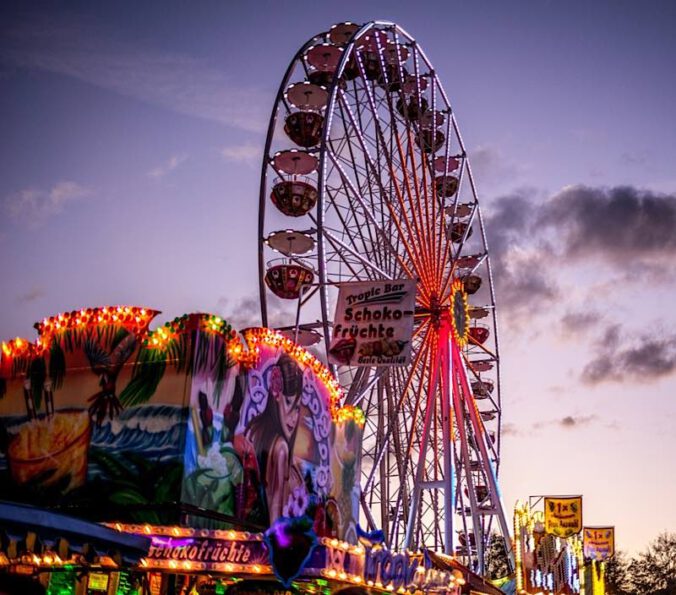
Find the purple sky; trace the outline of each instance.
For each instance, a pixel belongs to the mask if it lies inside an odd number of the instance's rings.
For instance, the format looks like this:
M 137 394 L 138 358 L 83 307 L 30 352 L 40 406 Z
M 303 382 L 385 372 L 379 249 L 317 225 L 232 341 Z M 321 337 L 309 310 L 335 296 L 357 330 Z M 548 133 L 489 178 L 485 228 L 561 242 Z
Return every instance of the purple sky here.
M 669 1 L 532 2 L 524 2 L 350 2 L 224 2 L 2 3 L 0 22 L 0 338 L 33 337 L 32 323 L 46 315 L 83 306 L 129 303 L 162 308 L 167 318 L 197 310 L 217 312 L 236 322 L 257 316 L 256 234 L 259 169 L 266 124 L 277 87 L 289 60 L 305 39 L 339 21 L 393 20 L 414 35 L 434 64 L 455 109 L 471 157 L 489 230 L 488 243 L 496 269 L 504 380 L 505 435 L 501 479 L 506 507 L 530 494 L 582 493 L 587 524 L 616 524 L 619 548 L 635 552 L 662 530 L 676 530 L 674 461 L 676 457 L 676 316 L 673 312 L 676 245 L 676 40 L 676 4 Z

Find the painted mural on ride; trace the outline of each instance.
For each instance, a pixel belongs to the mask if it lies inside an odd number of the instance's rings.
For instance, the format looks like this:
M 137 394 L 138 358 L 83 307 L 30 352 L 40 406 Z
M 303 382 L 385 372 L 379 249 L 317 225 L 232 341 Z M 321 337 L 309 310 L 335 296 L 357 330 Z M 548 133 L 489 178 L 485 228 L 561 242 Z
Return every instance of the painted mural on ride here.
M 79 310 L 54 316 L 36 324 L 38 338 L 34 343 L 19 338 L 2 344 L 0 363 L 0 482 L 3 498 L 48 507 L 66 507 L 89 519 L 158 524 L 176 522 L 180 513 L 189 515 L 189 525 L 209 529 L 248 527 L 263 531 L 282 518 L 302 518 L 314 535 L 357 543 L 359 454 L 363 416 L 357 408 L 340 407 L 340 390 L 326 367 L 310 353 L 272 329 L 247 329 L 240 335 L 221 318 L 206 314 L 189 314 L 149 330 L 157 310 L 123 306 Z

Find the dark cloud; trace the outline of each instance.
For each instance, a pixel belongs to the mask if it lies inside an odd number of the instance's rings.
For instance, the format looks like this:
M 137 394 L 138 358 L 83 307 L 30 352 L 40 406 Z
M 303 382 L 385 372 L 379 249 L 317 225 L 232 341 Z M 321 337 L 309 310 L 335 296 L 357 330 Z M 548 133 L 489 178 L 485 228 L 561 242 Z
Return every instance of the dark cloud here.
M 666 195 L 627 186 L 609 188 L 581 186 L 569 186 L 549 198 L 539 196 L 533 189 L 519 190 L 489 202 L 485 220 L 498 302 L 510 313 L 531 313 L 536 307 L 541 311 L 560 297 L 560 290 L 556 271 L 563 264 L 582 261 L 608 263 L 621 272 L 631 271 L 631 280 L 643 279 L 657 284 L 672 280 L 669 270 L 676 252 L 676 195 Z M 570 315 L 562 323 L 565 330 L 581 324 L 593 322 L 591 315 L 584 317 Z
M 260 304 L 258 299 L 251 296 L 247 296 L 237 301 L 233 302 L 226 298 L 219 299 L 217 303 L 217 311 L 238 331 L 248 327 L 257 326 L 261 324 Z
M 596 344 L 594 357 L 584 368 L 581 374 L 582 381 L 591 385 L 607 382 L 615 382 L 630 381 L 641 382 L 654 380 L 674 374 L 676 370 L 676 335 L 663 337 L 645 336 L 632 338 L 621 335 L 619 326 L 615 325 L 607 328 L 603 338 Z
M 551 301 L 558 297 L 558 287 L 549 273 L 551 252 L 548 245 L 541 243 L 536 249 L 527 252 L 522 249 L 532 237 L 530 231 L 534 213 L 536 208 L 532 191 L 525 190 L 499 198 L 492 202 L 486 225 L 497 296 L 501 307 L 512 313 L 518 312 L 527 313 L 533 305 Z
M 572 258 L 587 258 L 597 256 L 626 267 L 646 257 L 673 256 L 676 252 L 676 195 L 660 194 L 627 186 L 608 188 L 593 188 L 585 186 L 573 186 L 562 190 L 539 208 L 535 223 L 538 227 L 553 228 L 561 232 L 563 255 Z
M 511 267 L 498 269 L 496 285 L 501 307 L 505 308 L 511 311 L 532 312 L 532 308 L 536 306 L 540 309 L 544 302 L 550 302 L 556 299 L 560 293 L 556 284 L 543 269 L 541 260 L 536 258 L 528 258 Z
M 525 233 L 530 226 L 534 205 L 532 201 L 532 193 L 526 189 L 499 198 L 492 202 L 489 215 L 486 220 L 487 233 L 490 240 L 491 259 L 498 260 L 507 256 L 509 249 L 522 243 Z

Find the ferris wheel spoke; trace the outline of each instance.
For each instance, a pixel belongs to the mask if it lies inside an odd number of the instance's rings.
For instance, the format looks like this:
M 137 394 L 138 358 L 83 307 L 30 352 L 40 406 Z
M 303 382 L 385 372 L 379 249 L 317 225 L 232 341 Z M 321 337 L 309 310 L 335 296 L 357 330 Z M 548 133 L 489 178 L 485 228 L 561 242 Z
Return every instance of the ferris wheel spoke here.
M 403 435 L 407 426 L 405 414 L 401 411 L 404 400 L 401 396 L 395 406 L 390 405 L 388 410 L 391 423 L 390 430 L 381 444 L 380 449 L 375 456 L 380 465 L 378 468 L 373 467 L 365 483 L 371 490 L 377 484 L 382 485 L 388 482 L 387 475 L 383 475 L 383 457 L 389 453 L 394 461 L 394 468 L 389 470 L 390 476 L 398 478 L 390 493 L 389 503 L 394 503 L 396 499 L 396 505 L 389 504 L 393 512 L 390 513 L 393 538 L 400 539 L 397 535 L 397 527 L 401 528 L 401 518 L 407 518 L 409 507 L 409 486 L 411 474 L 407 471 L 410 460 L 407 456 L 398 436 Z M 396 369 L 394 374 L 386 378 L 386 390 L 393 394 L 405 395 L 407 391 L 401 376 Z M 409 377 L 405 385 L 410 385 L 414 377 Z M 392 404 L 393 398 L 387 402 Z
M 404 245 L 409 258 L 415 269 L 418 277 L 423 283 L 423 290 L 427 289 L 425 283 L 428 283 L 427 272 L 421 265 L 421 260 L 414 246 L 405 239 L 417 237 L 412 233 L 409 225 L 406 234 L 404 231 L 398 214 L 392 205 L 391 197 L 385 193 L 384 196 L 384 201 L 390 212 L 391 216 L 400 236 L 404 241 Z M 374 121 L 376 132 L 385 146 L 384 139 L 371 89 L 366 85 L 366 91 L 367 99 L 373 113 Z M 365 156 L 374 171 L 377 171 L 367 146 L 363 145 Z M 366 78 L 364 67 L 358 52 L 356 60 L 363 77 Z M 362 138 L 358 129 L 357 131 L 349 106 L 347 112 L 353 125 L 357 134 Z M 392 176 L 392 181 L 396 189 L 398 188 L 396 177 Z M 396 191 L 401 205 L 401 196 Z M 390 174 L 394 173 L 390 164 Z M 389 155 L 385 154 L 386 159 L 390 159 Z M 381 182 L 381 187 L 383 191 L 385 190 Z M 343 96 L 339 90 L 339 97 Z M 409 223 L 406 219 L 404 223 Z
M 393 229 L 392 223 L 387 216 L 387 210 L 379 207 L 374 197 L 383 195 L 383 183 L 381 178 L 383 169 L 382 161 L 382 153 L 379 149 L 377 136 L 376 139 L 370 143 L 375 149 L 376 156 L 378 157 L 377 176 L 372 173 L 372 168 L 366 168 L 364 177 L 363 178 L 364 182 L 361 186 L 358 184 L 364 194 L 368 194 L 370 201 L 370 207 L 376 213 L 380 215 L 382 229 L 389 228 L 387 233 L 394 237 L 396 252 L 400 253 L 400 239 L 398 235 L 392 233 Z M 391 187 L 384 190 L 384 194 L 391 194 Z M 391 254 L 388 254 L 388 260 L 392 261 Z M 367 134 L 363 134 L 364 139 L 368 138 Z M 376 186 L 374 190 L 374 181 L 376 181 Z
M 397 428 L 397 421 L 401 419 L 400 412 L 411 387 L 415 379 L 415 371 L 426 358 L 428 353 L 429 345 L 424 345 L 422 349 L 416 354 L 416 357 L 410 368 L 411 372 L 405 382 L 398 383 L 397 392 L 401 395 L 394 410 L 390 412 L 393 418 L 393 424 L 384 437 L 384 446 L 378 457 L 382 457 L 389 442 L 390 436 L 394 429 Z M 371 486 L 374 479 L 373 472 L 368 478 L 366 484 L 367 487 Z M 405 472 L 399 477 L 406 477 Z M 405 463 L 409 457 L 405 457 L 404 459 Z
M 431 273 L 435 291 L 438 295 L 439 280 L 442 271 L 446 269 L 446 260 L 435 257 L 434 250 L 437 240 L 437 230 L 439 226 L 443 227 L 443 215 L 439 216 L 437 212 L 436 186 L 432 183 L 430 188 L 430 184 L 427 178 L 428 167 L 425 163 L 426 157 L 421 153 L 419 169 L 415 162 L 415 145 L 410 127 L 407 131 L 407 141 L 408 151 L 412 165 L 413 183 L 416 188 L 420 187 L 422 192 L 417 192 L 416 201 L 420 208 L 419 215 L 425 232 L 424 236 L 425 244 L 429 249 L 427 257 L 431 264 Z M 420 178 L 418 178 L 418 168 L 420 172 Z M 422 201 L 419 199 L 422 194 Z
M 428 240 L 427 245 L 432 248 L 436 245 L 435 231 L 437 225 L 436 204 L 436 186 L 432 183 L 432 212 L 430 213 L 429 204 L 427 174 L 429 167 L 425 151 L 420 151 L 420 158 L 421 184 L 418 182 L 415 163 L 415 147 L 413 139 L 414 132 L 411 127 L 406 127 L 407 137 L 408 153 L 412 166 L 412 170 L 414 177 L 414 185 L 421 188 L 425 206 L 424 219 L 428 224 L 427 232 Z M 420 75 L 417 44 L 412 43 L 412 56 L 416 86 L 416 100 L 421 103 L 422 94 L 420 86 Z M 431 256 L 434 279 L 438 279 L 438 270 L 444 262 Z M 417 130 L 417 138 L 419 145 L 423 146 L 422 127 L 418 123 Z M 435 95 L 433 92 L 432 97 L 432 113 L 436 112 Z M 401 100 L 406 101 L 402 91 Z M 434 287 L 438 287 L 437 281 Z M 418 195 L 418 204 L 420 204 Z
M 387 248 L 387 252 L 393 254 L 401 268 L 405 272 L 410 275 L 408 267 L 391 243 L 390 238 L 386 232 L 379 226 L 372 211 L 365 205 L 359 192 L 354 187 L 348 177 L 344 174 L 343 179 L 345 183 L 345 187 L 350 189 L 350 198 L 348 198 L 348 202 L 352 203 L 351 197 L 358 202 L 365 217 L 364 220 L 370 224 L 368 228 L 373 228 L 377 236 L 380 237 L 381 244 L 377 245 Z M 332 153 L 328 152 L 329 157 L 333 159 Z
M 453 271 L 448 261 L 452 253 L 452 243 L 447 235 L 444 207 L 445 199 L 437 197 L 437 192 L 436 181 L 432 185 L 434 193 L 434 207 L 439 203 L 440 212 L 439 223 L 439 228 L 435 240 L 437 261 L 444 264 L 438 272 L 438 285 L 440 289 L 439 293 L 442 300 L 447 298 L 446 292 L 450 290 L 450 285 L 453 275 Z M 446 124 L 446 141 L 445 152 L 443 156 L 444 163 L 448 163 L 451 147 L 451 126 L 453 119 L 453 115 L 449 107 L 447 107 L 448 113 Z M 456 206 L 460 192 L 459 188 L 455 191 L 454 210 Z M 452 225 L 452 217 L 449 225 Z M 437 87 L 435 78 L 435 89 Z
M 413 492 L 411 498 L 411 504 L 412 514 L 409 514 L 404 544 L 407 548 L 412 542 L 414 534 L 416 521 L 414 514 L 420 510 L 420 505 L 426 468 L 431 429 L 436 411 L 436 396 L 440 362 L 440 353 L 438 349 L 438 340 L 434 340 L 432 347 L 429 384 L 421 388 L 425 393 L 425 420 L 421 437 Z M 414 443 L 411 438 L 410 444 Z
M 501 527 L 501 531 L 506 535 L 509 535 L 509 530 L 502 506 L 500 500 L 500 496 L 497 481 L 496 471 L 493 466 L 488 452 L 485 427 L 475 407 L 468 406 L 469 422 L 474 432 L 475 440 L 478 446 L 477 453 L 483 462 L 482 469 L 484 478 L 487 480 L 486 485 L 488 486 L 492 509 L 497 514 L 497 520 Z M 456 368 L 458 372 L 458 380 L 463 396 L 471 395 L 468 381 L 461 364 L 461 358 L 456 348 L 453 355 L 457 363 Z M 459 393 L 457 398 L 462 398 Z M 479 558 L 481 562 L 481 554 Z
M 352 251 L 370 258 L 374 261 L 374 267 L 378 269 L 387 278 L 392 278 L 391 273 L 383 270 L 383 260 L 374 237 L 377 231 L 372 229 L 372 226 L 365 222 L 366 217 L 360 216 L 356 209 L 355 203 L 346 196 L 344 201 L 349 205 L 346 210 L 339 202 L 341 197 L 339 193 L 331 191 L 327 188 L 327 193 L 334 211 L 339 220 L 342 224 L 344 239 L 350 242 L 353 246 Z M 342 212 L 347 210 L 347 214 L 350 218 L 350 225 Z M 344 233 L 350 228 L 354 233 Z M 364 227 L 368 238 L 364 234 Z
M 354 383 L 350 386 L 350 390 L 345 399 L 345 404 L 349 404 L 357 406 L 361 406 L 361 403 L 379 381 L 380 382 L 383 377 L 387 375 L 387 367 L 379 367 L 381 368 L 376 368 L 372 378 L 367 378 L 368 382 L 364 386 L 357 385 L 357 389 L 353 391 L 352 387 Z M 359 370 L 371 370 L 372 368 L 364 367 Z
M 410 278 L 414 278 L 407 264 L 403 261 L 402 256 L 395 251 L 385 233 L 379 226 L 374 217 L 365 204 L 364 204 L 359 192 L 357 192 L 348 176 L 344 174 L 343 178 L 346 184 L 352 191 L 352 195 L 360 204 L 364 213 L 370 221 L 374 228 L 378 229 L 382 239 L 389 245 L 396 257 L 403 271 L 406 271 Z M 328 155 L 337 167 L 341 169 L 341 173 L 344 173 L 338 161 L 332 153 L 331 151 L 328 151 Z M 416 264 L 411 261 L 413 265 Z
M 356 278 L 358 274 L 346 257 L 347 255 L 351 256 L 362 265 L 362 269 L 370 279 L 382 278 L 391 279 L 392 277 L 359 253 L 358 249 L 354 249 L 350 246 L 338 238 L 330 229 L 324 226 L 324 234 L 334 250 L 334 255 L 346 264 Z M 343 224 L 343 229 L 350 229 L 346 222 L 341 216 L 340 218 Z M 363 248 L 363 252 L 368 255 L 369 251 L 364 243 Z M 352 238 L 354 234 L 346 236 Z M 340 213 L 339 208 L 335 212 Z M 359 226 L 354 226 L 359 230 Z M 359 231 L 356 235 L 360 235 Z M 332 194 L 326 193 L 330 196 Z
M 352 164 L 357 188 L 361 188 L 363 183 L 360 178 L 362 177 L 359 171 L 362 165 L 358 163 L 352 142 L 348 142 L 347 146 Z M 382 257 L 380 251 L 373 249 L 372 252 L 378 265 L 382 268 L 384 266 Z M 371 247 L 376 245 L 375 239 L 370 225 L 365 226 L 369 237 Z M 354 211 L 354 203 L 349 200 L 349 195 L 345 187 L 345 193 L 347 197 L 347 203 L 350 205 L 356 220 L 357 216 Z M 360 226 L 358 227 L 358 233 L 362 241 L 362 244 L 365 250 L 367 245 Z M 371 187 L 368 184 L 369 196 L 372 208 L 374 208 L 374 199 Z M 344 186 L 343 178 L 339 174 L 338 178 Z M 342 114 L 343 107 L 340 102 L 338 104 Z M 365 177 L 368 176 L 367 170 L 364 170 Z M 332 201 L 335 208 L 335 203 L 332 197 Z M 345 138 L 350 138 L 347 134 Z M 362 216 L 362 221 L 365 219 Z
M 400 396 L 394 409 L 390 411 L 393 423 L 384 438 L 383 449 L 378 456 L 382 457 L 388 444 L 392 432 L 398 428 L 398 422 L 400 421 L 406 425 L 406 421 L 401 412 L 412 383 L 415 381 L 415 374 L 409 374 L 408 378 L 404 381 L 400 379 L 395 379 L 395 384 L 397 384 L 397 392 Z M 418 353 L 418 361 L 414 362 L 414 367 L 417 368 L 421 361 L 426 355 L 427 350 L 425 346 L 422 351 Z M 370 486 L 374 480 L 374 476 L 370 475 L 367 480 L 367 485 Z M 392 380 L 392 375 L 387 378 Z M 395 375 L 399 372 L 396 370 Z M 405 474 L 401 476 L 406 477 Z
M 407 161 L 398 132 L 394 130 L 394 138 L 400 158 L 403 163 L 402 170 L 403 185 L 405 186 L 405 191 L 399 186 L 399 182 L 396 175 L 391 166 L 391 174 L 394 185 L 394 189 L 403 214 L 409 212 L 413 226 L 412 230 L 407 218 L 403 219 L 407 222 L 407 230 L 410 235 L 419 241 L 422 251 L 420 255 L 422 266 L 428 273 L 427 283 L 432 282 L 429 277 L 432 266 L 429 256 L 425 248 L 427 244 L 422 222 L 423 218 L 423 213 L 416 213 L 415 205 L 420 205 L 420 197 L 417 191 L 417 184 L 411 185 L 408 170 L 406 166 Z M 408 152 L 412 163 L 413 158 L 411 147 L 411 143 L 409 142 Z M 409 205 L 407 209 L 404 199 L 404 193 L 409 197 Z M 415 165 L 411 163 L 413 171 Z M 428 293 L 432 289 L 428 286 Z M 410 142 L 410 129 L 408 129 Z

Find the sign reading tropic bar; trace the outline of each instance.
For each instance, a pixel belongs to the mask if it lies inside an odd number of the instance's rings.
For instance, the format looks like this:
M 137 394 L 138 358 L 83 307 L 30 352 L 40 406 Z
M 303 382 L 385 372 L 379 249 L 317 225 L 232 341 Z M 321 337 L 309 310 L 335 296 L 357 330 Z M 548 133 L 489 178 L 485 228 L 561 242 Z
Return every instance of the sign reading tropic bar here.
M 408 365 L 410 361 L 416 291 L 416 280 L 403 280 L 355 282 L 340 284 L 329 354 L 330 359 L 334 364 L 357 366 L 381 366 Z

